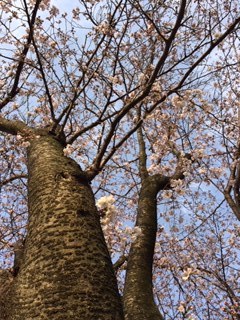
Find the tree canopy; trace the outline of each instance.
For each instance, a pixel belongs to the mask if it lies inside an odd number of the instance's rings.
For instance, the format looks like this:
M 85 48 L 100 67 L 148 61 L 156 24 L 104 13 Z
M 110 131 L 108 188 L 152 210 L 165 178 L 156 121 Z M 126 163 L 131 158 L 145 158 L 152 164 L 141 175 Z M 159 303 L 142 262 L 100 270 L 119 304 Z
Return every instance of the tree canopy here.
M 0 183 L 1 191 L 0 236 L 0 268 L 14 274 L 13 262 L 17 244 L 26 238 L 28 222 L 28 185 L 27 152 L 33 141 L 47 132 L 61 141 L 64 155 L 73 159 L 79 164 L 85 179 L 91 183 L 102 228 L 116 274 L 121 296 L 125 291 L 126 319 L 136 319 L 128 317 L 129 303 L 136 290 L 147 293 L 142 298 L 144 303 L 153 286 L 153 302 L 160 319 L 240 319 L 239 283 L 240 157 L 240 68 L 239 33 L 240 25 L 239 4 L 238 0 L 126 1 L 116 0 L 59 2 L 47 0 L 2 0 L 0 4 L 0 143 Z

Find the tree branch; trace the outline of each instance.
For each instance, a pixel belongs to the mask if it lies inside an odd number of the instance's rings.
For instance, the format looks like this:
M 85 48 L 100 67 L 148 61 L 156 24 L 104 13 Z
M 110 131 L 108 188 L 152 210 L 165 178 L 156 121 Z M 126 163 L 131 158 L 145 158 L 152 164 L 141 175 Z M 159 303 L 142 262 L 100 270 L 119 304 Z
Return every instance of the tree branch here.
M 12 181 L 25 178 L 25 179 L 29 177 L 28 176 L 27 174 L 19 174 L 15 175 L 9 178 L 2 181 L 0 181 L 0 188 L 5 185 L 7 185 L 7 184 L 12 182 Z
M 28 37 L 26 42 L 20 55 L 20 59 L 17 67 L 16 68 L 15 74 L 15 78 L 11 89 L 6 98 L 1 102 L 0 103 L 0 110 L 12 100 L 16 95 L 19 91 L 19 87 L 18 87 L 20 79 L 21 74 L 24 66 L 26 57 L 28 53 L 30 45 L 32 41 L 33 37 L 34 29 L 33 27 L 35 23 L 36 17 L 39 7 L 41 0 L 36 0 L 36 1 L 32 14 L 29 27 L 30 27 Z
M 115 272 L 118 271 L 118 270 L 127 260 L 128 259 L 127 256 L 124 255 L 122 256 L 113 264 L 113 269 L 114 267 Z
M 26 125 L 25 123 L 19 120 L 10 120 L 6 119 L 1 116 L 0 117 L 0 131 L 4 132 L 9 134 L 16 135 L 19 133 L 23 133 L 27 131 L 29 132 L 33 132 L 34 130 Z
M 138 144 L 139 148 L 139 170 L 140 176 L 142 181 L 148 177 L 147 164 L 147 160 L 146 147 L 143 135 L 143 131 L 142 126 L 140 126 L 137 131 Z M 139 107 L 139 117 L 138 115 L 139 121 L 141 118 L 141 111 Z

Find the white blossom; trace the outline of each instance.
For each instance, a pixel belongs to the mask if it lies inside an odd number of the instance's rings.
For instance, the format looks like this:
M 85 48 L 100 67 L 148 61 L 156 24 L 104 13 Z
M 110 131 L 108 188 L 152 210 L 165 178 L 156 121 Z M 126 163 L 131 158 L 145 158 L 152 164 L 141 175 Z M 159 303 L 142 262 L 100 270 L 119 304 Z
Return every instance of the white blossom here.
M 172 101 L 173 106 L 181 108 L 184 107 L 184 103 L 185 104 L 183 100 L 184 99 L 179 98 L 181 97 L 175 96 L 173 97 L 171 103 Z
M 100 33 L 105 34 L 105 35 L 109 33 L 110 29 L 110 25 L 105 21 L 103 21 L 103 22 L 99 24 L 99 25 L 95 27 L 96 31 Z
M 178 308 L 178 311 L 182 313 L 186 312 L 185 311 L 185 307 L 183 303 L 182 302 Z
M 142 230 L 139 226 L 135 226 L 132 231 L 131 237 L 132 241 L 136 241 L 139 236 L 141 235 L 142 231 Z
M 23 141 L 21 144 L 22 147 L 26 148 L 30 146 L 30 142 L 28 141 Z
M 97 200 L 96 205 L 99 211 L 102 212 L 102 216 L 101 223 L 105 225 L 111 222 L 112 222 L 116 215 L 116 209 L 113 203 L 115 202 L 115 200 L 113 196 L 111 195 L 107 196 L 104 196 Z
M 17 134 L 16 137 L 17 140 L 22 140 L 23 138 L 21 134 Z
M 193 274 L 193 269 L 189 267 L 190 268 L 188 268 L 185 270 L 184 271 L 182 277 L 183 280 L 186 281 L 188 280 L 191 274 Z
M 68 155 L 72 154 L 73 150 L 73 148 L 70 144 L 66 144 L 68 145 L 63 149 L 64 156 L 68 156 Z

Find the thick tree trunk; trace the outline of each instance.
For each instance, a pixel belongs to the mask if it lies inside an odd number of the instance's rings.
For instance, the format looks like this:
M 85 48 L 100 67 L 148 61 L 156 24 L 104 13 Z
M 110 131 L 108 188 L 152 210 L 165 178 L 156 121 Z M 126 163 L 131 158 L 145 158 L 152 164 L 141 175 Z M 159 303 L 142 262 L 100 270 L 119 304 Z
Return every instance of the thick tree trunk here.
M 118 292 L 117 285 L 110 258 L 103 236 L 91 188 L 82 171 L 75 161 L 63 155 L 61 144 L 48 134 L 32 141 L 28 151 L 29 189 L 29 215 L 28 232 L 25 244 L 23 260 L 16 278 L 12 320 L 61 320 L 79 319 L 84 320 L 119 320 L 123 319 L 121 302 Z
M 143 182 L 139 197 L 138 208 L 138 212 L 136 224 L 137 227 L 141 228 L 141 232 L 132 244 L 129 255 L 128 261 L 126 278 L 124 292 L 124 300 L 125 320 L 161 320 L 163 319 L 154 301 L 152 281 L 152 268 L 155 242 L 156 238 L 157 224 L 157 209 L 156 196 L 160 187 L 168 182 L 158 176 L 146 178 Z

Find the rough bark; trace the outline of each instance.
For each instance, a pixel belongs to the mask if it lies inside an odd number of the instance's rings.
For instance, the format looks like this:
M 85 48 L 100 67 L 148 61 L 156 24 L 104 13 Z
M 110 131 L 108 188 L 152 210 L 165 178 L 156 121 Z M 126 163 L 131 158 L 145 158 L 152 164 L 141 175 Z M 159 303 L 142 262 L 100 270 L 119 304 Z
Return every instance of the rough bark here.
M 75 161 L 63 155 L 62 146 L 54 137 L 47 135 L 33 139 L 28 151 L 28 161 L 29 179 L 28 183 L 29 213 L 28 231 L 25 243 L 23 260 L 17 275 L 14 287 L 14 300 L 11 317 L 12 320 L 47 320 L 52 319 L 56 320 L 85 319 L 123 320 L 123 316 L 121 302 L 112 265 L 102 232 L 91 188 L 81 169 Z
M 8 270 L 2 269 L 0 271 L 0 319 L 7 320 L 9 320 L 9 311 L 12 307 L 12 293 L 13 277 L 12 273 Z
M 124 302 L 125 320 L 137 320 L 141 319 L 148 320 L 161 320 L 163 319 L 154 301 L 152 279 L 152 268 L 154 251 L 157 228 L 157 208 L 156 197 L 160 187 L 160 185 L 164 185 L 168 183 L 168 179 L 157 175 L 158 176 L 148 177 L 144 179 L 141 190 L 139 195 L 138 210 L 136 225 L 141 228 L 141 233 L 133 243 L 129 254 L 124 292 Z

